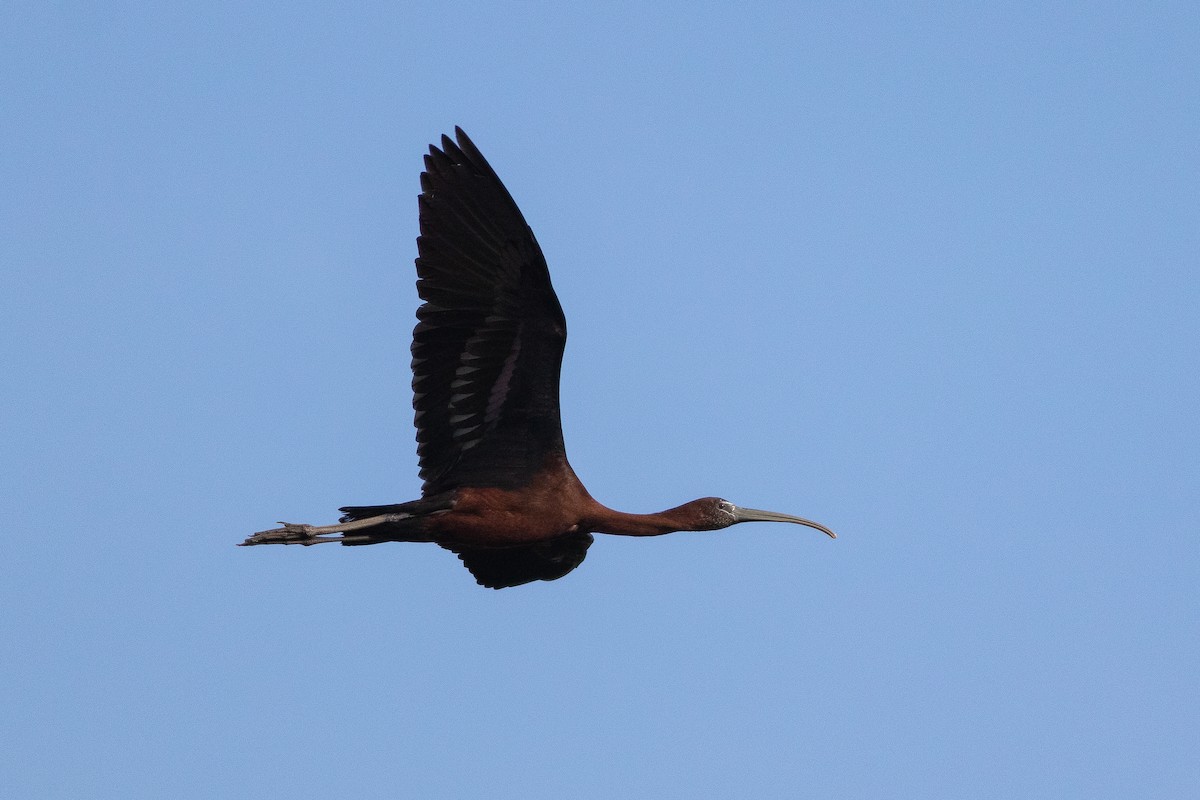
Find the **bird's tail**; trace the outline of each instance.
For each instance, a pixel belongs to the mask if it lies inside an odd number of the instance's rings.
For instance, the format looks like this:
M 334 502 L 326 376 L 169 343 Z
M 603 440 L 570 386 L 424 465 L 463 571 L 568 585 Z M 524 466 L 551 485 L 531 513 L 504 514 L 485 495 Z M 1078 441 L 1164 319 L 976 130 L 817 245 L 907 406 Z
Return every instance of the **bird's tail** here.
M 416 518 L 424 517 L 435 513 L 449 510 L 453 504 L 453 496 L 449 493 L 445 493 L 398 504 L 370 506 L 349 506 L 338 509 L 342 513 L 341 522 L 347 522 L 382 515 L 399 515 Z
M 387 515 L 388 521 L 371 526 L 369 538 L 347 538 L 342 544 L 349 545 L 373 544 L 378 541 L 430 541 L 424 529 L 425 518 L 433 514 L 447 511 L 452 507 L 453 499 L 449 493 L 398 504 L 371 506 L 349 506 L 339 509 L 342 513 L 341 522 L 345 523 Z

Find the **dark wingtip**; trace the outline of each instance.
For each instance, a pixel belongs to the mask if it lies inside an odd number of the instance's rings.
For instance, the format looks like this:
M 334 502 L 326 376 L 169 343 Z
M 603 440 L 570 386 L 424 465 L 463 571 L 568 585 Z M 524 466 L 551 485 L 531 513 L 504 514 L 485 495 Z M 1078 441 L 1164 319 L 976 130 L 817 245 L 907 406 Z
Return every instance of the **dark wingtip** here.
M 461 127 L 455 125 L 455 133 L 458 145 L 461 149 L 469 154 L 478 153 L 477 149 L 471 139 Z

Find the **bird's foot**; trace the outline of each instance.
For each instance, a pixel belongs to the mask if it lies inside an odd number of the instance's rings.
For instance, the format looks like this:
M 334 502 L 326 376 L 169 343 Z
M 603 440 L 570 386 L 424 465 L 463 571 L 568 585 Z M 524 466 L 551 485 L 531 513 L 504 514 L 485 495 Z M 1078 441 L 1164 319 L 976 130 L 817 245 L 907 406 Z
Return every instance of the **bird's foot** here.
M 298 544 L 306 546 L 320 543 L 341 541 L 341 536 L 321 536 L 322 529 L 311 525 L 284 522 L 280 521 L 282 527 L 254 533 L 238 546 L 247 546 L 267 544 Z
M 306 546 L 322 543 L 365 544 L 386 540 L 367 533 L 346 534 L 352 531 L 358 531 L 388 522 L 393 522 L 407 515 L 379 515 L 373 517 L 326 526 L 278 522 L 283 527 L 254 533 L 238 546 L 247 546 L 271 544 L 297 544 Z

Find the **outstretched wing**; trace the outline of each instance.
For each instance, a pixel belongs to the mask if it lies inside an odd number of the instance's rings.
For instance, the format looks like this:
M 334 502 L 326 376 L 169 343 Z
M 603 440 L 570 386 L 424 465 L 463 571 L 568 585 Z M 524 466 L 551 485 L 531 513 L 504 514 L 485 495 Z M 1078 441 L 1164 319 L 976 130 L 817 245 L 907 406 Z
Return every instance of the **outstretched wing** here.
M 563 451 L 559 410 L 559 374 L 566 337 L 565 320 L 538 243 L 508 191 L 465 133 L 456 127 L 457 144 L 443 135 L 440 149 L 431 145 L 421 177 L 418 291 L 425 304 L 420 307 L 412 345 L 414 406 L 423 494 L 430 495 L 463 486 L 519 487 L 529 480 L 550 453 Z
M 555 580 L 564 576 L 582 563 L 594 539 L 591 533 L 574 533 L 532 545 L 499 549 L 468 548 L 446 545 L 442 546 L 455 552 L 480 585 L 490 588 L 497 589 L 520 585 L 537 580 Z

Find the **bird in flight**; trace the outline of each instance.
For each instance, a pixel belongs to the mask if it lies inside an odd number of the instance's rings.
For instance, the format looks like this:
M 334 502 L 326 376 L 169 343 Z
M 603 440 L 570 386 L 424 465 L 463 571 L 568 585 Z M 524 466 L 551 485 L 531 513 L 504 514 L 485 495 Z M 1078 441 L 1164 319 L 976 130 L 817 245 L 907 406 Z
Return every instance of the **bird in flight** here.
M 582 563 L 596 533 L 646 537 L 681 531 L 711 531 L 750 521 L 783 522 L 809 526 L 837 538 L 827 526 L 796 516 L 741 507 L 718 497 L 701 498 L 655 514 L 629 514 L 606 508 L 591 497 L 566 459 L 560 421 L 559 378 L 566 337 L 565 318 L 536 238 L 505 186 L 466 134 L 456 127 L 456 142 L 443 135 L 440 149 L 431 145 L 420 181 L 417 286 L 421 300 L 412 345 L 413 390 L 422 498 L 393 505 L 343 507 L 340 524 L 323 526 L 289 523 L 251 535 L 241 545 L 338 543 L 353 546 L 392 542 L 427 542 L 455 552 L 480 585 L 496 589 L 563 577 Z

